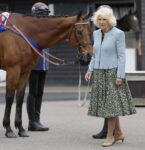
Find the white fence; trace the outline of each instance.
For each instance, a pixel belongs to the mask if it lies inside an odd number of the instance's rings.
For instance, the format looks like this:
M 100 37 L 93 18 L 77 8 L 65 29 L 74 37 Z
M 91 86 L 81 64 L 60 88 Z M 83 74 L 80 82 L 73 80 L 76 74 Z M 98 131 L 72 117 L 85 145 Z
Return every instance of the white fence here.
M 5 86 L 6 76 L 6 72 L 4 70 L 0 70 L 0 87 L 1 87 Z
M 131 72 L 129 71 L 133 72 L 131 71 L 136 71 L 136 49 L 132 48 L 127 48 L 126 51 L 126 66 L 125 71 L 127 72 Z

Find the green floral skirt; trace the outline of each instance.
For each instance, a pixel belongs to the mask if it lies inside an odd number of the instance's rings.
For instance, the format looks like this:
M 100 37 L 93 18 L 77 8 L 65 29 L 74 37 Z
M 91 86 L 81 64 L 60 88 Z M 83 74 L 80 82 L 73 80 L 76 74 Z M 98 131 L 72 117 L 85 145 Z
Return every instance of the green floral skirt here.
M 136 111 L 132 101 L 132 97 L 127 83 L 125 79 L 123 79 L 123 81 L 121 85 L 117 88 L 115 84 L 115 80 L 117 75 L 117 69 L 115 68 L 111 69 L 98 69 L 94 70 L 93 74 L 92 89 L 90 97 L 90 102 L 89 106 L 88 115 L 101 117 L 106 118 L 108 118 L 118 116 L 122 116 L 134 114 L 136 113 Z

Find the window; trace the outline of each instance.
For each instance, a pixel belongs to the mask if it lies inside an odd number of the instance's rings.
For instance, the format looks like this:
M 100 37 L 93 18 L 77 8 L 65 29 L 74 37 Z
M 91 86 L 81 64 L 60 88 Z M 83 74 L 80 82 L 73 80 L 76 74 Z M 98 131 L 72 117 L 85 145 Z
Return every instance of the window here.
M 8 11 L 8 5 L 5 3 L 0 3 L 0 10 L 3 11 Z

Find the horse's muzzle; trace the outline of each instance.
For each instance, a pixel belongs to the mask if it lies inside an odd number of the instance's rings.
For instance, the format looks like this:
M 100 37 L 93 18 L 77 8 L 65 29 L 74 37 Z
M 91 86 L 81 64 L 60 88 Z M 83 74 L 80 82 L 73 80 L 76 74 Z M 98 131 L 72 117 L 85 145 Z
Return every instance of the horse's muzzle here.
M 88 54 L 81 54 L 79 57 L 79 61 L 81 65 L 88 65 L 91 59 L 91 56 Z

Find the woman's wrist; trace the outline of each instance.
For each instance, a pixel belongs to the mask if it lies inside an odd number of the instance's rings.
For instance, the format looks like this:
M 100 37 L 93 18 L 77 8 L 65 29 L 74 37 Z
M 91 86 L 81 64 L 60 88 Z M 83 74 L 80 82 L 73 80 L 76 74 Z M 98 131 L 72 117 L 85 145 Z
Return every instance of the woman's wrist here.
M 122 78 L 118 77 L 115 79 L 122 80 Z

